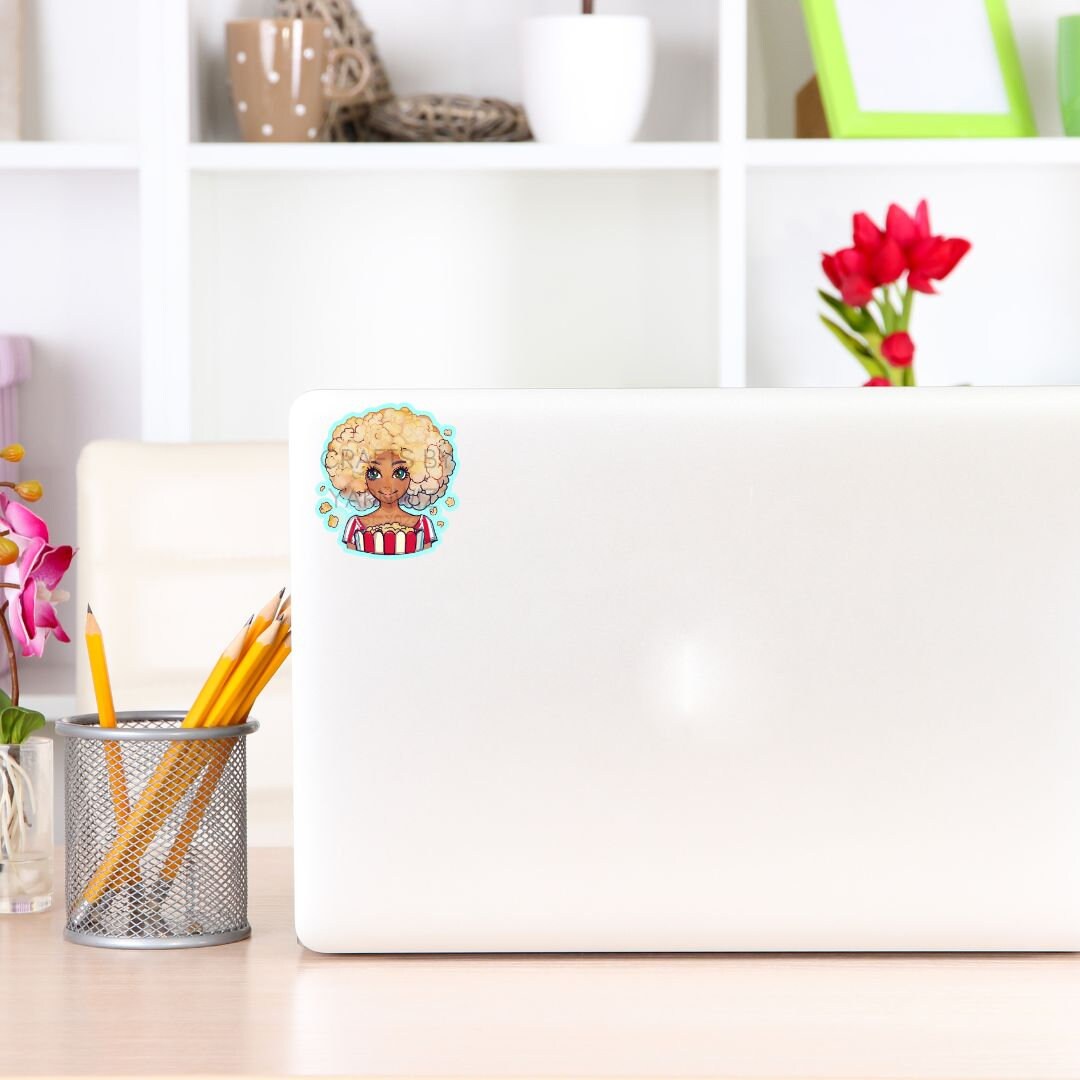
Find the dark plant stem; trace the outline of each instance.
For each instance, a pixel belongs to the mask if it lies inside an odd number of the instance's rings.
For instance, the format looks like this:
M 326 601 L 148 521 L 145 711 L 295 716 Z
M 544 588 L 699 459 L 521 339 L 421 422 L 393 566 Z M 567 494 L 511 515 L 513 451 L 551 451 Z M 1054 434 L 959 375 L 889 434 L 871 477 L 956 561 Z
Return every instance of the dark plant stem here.
M 594 0 L 582 0 L 582 13 L 585 15 L 590 15 L 594 14 Z
M 11 689 L 10 698 L 13 706 L 19 706 L 19 684 L 16 652 L 8 620 L 9 601 L 5 601 L 0 610 L 0 632 L 3 636 L 8 655 L 11 679 Z

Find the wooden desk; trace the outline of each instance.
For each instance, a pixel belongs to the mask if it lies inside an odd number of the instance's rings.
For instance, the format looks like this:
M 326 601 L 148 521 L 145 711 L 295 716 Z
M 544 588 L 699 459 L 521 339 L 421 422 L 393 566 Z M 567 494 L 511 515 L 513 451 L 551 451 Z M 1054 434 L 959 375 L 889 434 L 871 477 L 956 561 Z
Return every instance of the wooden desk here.
M 749 1077 L 918 1077 L 1071 1078 L 1080 1077 L 1080 956 L 653 957 L 631 958 L 371 958 L 318 956 L 297 946 L 291 927 L 291 859 L 287 850 L 255 849 L 251 859 L 252 940 L 235 945 L 177 952 L 135 953 L 78 947 L 61 941 L 62 913 L 0 918 L 0 1072 L 7 1075 L 326 1074 L 369 1076 Z

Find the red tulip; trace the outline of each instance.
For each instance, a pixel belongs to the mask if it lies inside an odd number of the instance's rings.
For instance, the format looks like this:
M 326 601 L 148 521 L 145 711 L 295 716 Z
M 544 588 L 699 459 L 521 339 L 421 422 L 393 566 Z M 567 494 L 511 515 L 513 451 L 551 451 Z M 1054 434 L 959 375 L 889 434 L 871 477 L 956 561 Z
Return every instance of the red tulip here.
M 887 214 L 886 234 L 902 251 L 909 274 L 909 287 L 924 293 L 934 294 L 933 280 L 944 280 L 972 247 L 967 240 L 932 235 L 927 202 L 923 200 L 919 204 L 914 219 L 896 204 L 891 205 Z
M 894 239 L 884 232 L 864 213 L 858 213 L 853 217 L 853 236 L 855 248 L 867 258 L 870 274 L 875 284 L 879 286 L 891 284 L 898 280 L 907 267 L 902 249 Z
M 883 341 L 881 347 L 881 353 L 890 364 L 896 367 L 910 367 L 913 361 L 915 352 L 915 346 L 909 334 L 905 332 L 897 332 L 887 336 Z
M 957 238 L 932 237 L 918 244 L 909 257 L 909 283 L 911 288 L 924 293 L 933 294 L 937 291 L 933 287 L 933 280 L 944 280 L 971 248 L 971 242 Z
M 871 301 L 875 284 L 871 276 L 870 260 L 855 247 L 839 251 L 833 255 L 825 254 L 822 259 L 822 267 L 830 281 L 840 292 L 845 303 L 852 307 L 863 307 Z
M 892 385 L 887 378 L 880 377 L 873 377 L 864 383 L 864 387 L 888 387 Z

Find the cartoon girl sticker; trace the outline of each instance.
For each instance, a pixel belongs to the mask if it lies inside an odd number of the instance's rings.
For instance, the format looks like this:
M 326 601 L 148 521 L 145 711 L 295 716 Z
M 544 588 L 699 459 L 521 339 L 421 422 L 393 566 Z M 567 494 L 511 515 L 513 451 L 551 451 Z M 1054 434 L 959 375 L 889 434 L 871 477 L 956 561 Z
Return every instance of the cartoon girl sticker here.
M 438 540 L 435 523 L 428 515 L 410 513 L 431 507 L 446 494 L 456 466 L 454 448 L 448 437 L 450 429 L 444 435 L 428 415 L 403 407 L 386 407 L 344 419 L 333 429 L 322 461 L 331 485 L 358 513 L 347 520 L 341 538 L 347 549 L 371 555 L 393 555 L 414 554 L 429 550 Z

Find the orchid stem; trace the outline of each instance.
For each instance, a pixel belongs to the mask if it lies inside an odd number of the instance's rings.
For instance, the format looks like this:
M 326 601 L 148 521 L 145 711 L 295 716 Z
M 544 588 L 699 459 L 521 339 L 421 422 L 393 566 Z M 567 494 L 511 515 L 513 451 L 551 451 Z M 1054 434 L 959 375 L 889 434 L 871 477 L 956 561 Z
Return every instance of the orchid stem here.
M 0 631 L 3 635 L 8 655 L 11 680 L 11 689 L 10 698 L 12 706 L 19 706 L 19 687 L 17 659 L 8 619 L 9 601 L 5 601 L 0 610 Z

